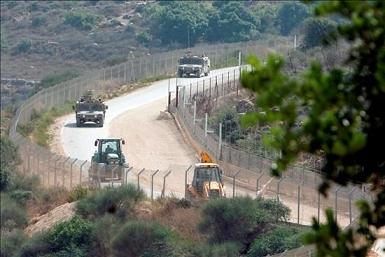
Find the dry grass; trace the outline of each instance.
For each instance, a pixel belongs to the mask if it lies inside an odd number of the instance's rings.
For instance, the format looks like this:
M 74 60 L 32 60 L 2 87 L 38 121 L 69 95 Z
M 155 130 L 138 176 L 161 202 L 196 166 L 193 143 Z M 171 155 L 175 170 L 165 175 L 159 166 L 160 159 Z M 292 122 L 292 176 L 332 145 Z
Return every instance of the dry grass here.
M 155 221 L 162 225 L 168 227 L 179 234 L 183 238 L 190 241 L 195 241 L 203 242 L 208 238 L 203 234 L 198 231 L 197 225 L 200 221 L 200 209 L 195 207 L 187 208 L 182 208 L 177 206 L 174 199 L 163 199 L 163 200 L 151 203 L 152 202 L 143 202 L 138 205 L 136 209 L 137 209 L 136 218 L 141 219 Z

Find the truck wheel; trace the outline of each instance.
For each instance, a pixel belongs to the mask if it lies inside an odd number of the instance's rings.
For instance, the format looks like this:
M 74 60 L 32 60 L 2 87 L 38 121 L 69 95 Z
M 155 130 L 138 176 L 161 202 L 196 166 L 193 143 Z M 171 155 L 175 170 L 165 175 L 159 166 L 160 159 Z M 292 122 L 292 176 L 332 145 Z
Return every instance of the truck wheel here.
M 81 127 L 81 124 L 80 120 L 77 119 L 76 121 L 76 125 L 77 127 Z
M 103 127 L 104 123 L 104 121 L 105 120 L 101 119 L 98 124 L 99 127 Z

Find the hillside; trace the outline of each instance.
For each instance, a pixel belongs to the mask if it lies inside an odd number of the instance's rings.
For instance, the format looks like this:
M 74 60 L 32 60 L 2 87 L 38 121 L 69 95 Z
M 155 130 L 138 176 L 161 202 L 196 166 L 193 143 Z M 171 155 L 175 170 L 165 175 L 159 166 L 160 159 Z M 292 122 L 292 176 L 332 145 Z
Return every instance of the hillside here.
M 139 6 L 147 3 L 135 2 L 120 2 L 110 1 L 90 2 L 82 1 L 10 2 L 3 1 L 1 5 L 1 70 L 2 78 L 21 78 L 31 80 L 40 80 L 46 75 L 69 70 L 82 72 L 88 69 L 93 69 L 112 64 L 117 61 L 121 62 L 125 60 L 130 52 L 135 56 L 142 55 L 147 51 L 135 40 L 135 34 L 144 24 L 143 19 L 136 10 Z M 72 15 L 75 20 L 77 15 L 84 15 L 80 21 L 66 22 L 66 15 Z M 127 27 L 132 28 L 134 31 L 127 30 Z
M 40 81 L 50 81 L 41 86 L 46 87 L 78 76 L 86 71 L 113 65 L 142 56 L 178 48 L 185 48 L 199 44 L 207 44 L 244 41 L 269 38 L 274 41 L 276 36 L 288 36 L 301 30 L 311 11 L 310 7 L 296 2 L 226 2 L 214 1 L 210 2 L 170 1 L 97 1 L 1 1 L 1 76 L 2 106 L 22 100 L 38 87 Z

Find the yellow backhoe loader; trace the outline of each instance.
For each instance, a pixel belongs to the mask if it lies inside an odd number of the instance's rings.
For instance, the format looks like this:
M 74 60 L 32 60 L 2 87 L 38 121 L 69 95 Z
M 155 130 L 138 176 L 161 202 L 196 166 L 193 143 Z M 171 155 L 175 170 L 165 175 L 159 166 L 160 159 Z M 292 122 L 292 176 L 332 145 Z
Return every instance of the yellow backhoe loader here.
M 192 183 L 187 185 L 186 191 L 187 193 L 186 195 L 187 199 L 193 202 L 198 200 L 206 200 L 214 198 L 222 198 L 226 197 L 224 189 L 224 184 L 222 178 L 222 172 L 220 169 L 218 164 L 205 152 L 200 152 L 200 163 L 196 163 L 195 166 Z

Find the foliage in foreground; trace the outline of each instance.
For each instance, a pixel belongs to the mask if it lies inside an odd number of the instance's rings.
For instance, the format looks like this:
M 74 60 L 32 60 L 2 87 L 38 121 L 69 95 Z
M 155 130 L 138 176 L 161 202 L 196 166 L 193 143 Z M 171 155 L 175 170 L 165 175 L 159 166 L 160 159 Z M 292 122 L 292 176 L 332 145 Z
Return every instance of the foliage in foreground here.
M 19 254 L 20 257 L 47 256 L 87 256 L 93 243 L 93 236 L 92 238 L 93 227 L 92 223 L 88 221 L 75 216 L 71 220 L 60 223 L 51 228 L 48 232 L 34 236 L 34 237 L 21 247 Z
M 210 236 L 211 241 L 220 243 L 228 241 L 238 242 L 242 243 L 250 237 L 254 232 L 260 233 L 268 228 L 268 224 L 284 220 L 288 217 L 290 210 L 279 202 L 274 200 L 265 200 L 261 198 L 256 199 L 252 199 L 248 197 L 237 197 L 230 199 L 219 199 L 210 201 L 202 207 L 202 220 L 198 227 L 204 232 L 207 232 Z
M 267 115 L 263 116 L 253 112 L 243 119 L 244 125 L 250 125 L 262 120 L 271 123 L 273 137 L 270 137 L 270 145 L 283 153 L 272 167 L 273 175 L 280 175 L 301 153 L 322 154 L 326 161 L 322 169 L 324 181 L 319 190 L 325 195 L 332 181 L 342 185 L 350 183 L 359 184 L 371 184 L 374 200 L 371 204 L 363 200 L 359 201 L 360 216 L 357 228 L 351 228 L 344 231 L 337 225 L 331 211 L 327 212 L 328 221 L 324 224 L 313 221 L 313 233 L 307 237 L 308 243 L 316 243 L 318 256 L 364 256 L 375 239 L 376 229 L 385 225 L 385 188 L 382 183 L 385 179 L 385 158 L 382 149 L 385 144 L 385 127 L 385 1 L 336 1 L 322 3 L 316 10 L 317 14 L 334 14 L 342 16 L 347 21 L 337 27 L 338 35 L 354 44 L 346 61 L 348 68 L 333 68 L 327 72 L 316 62 L 298 78 L 290 78 L 282 72 L 283 59 L 273 55 L 269 57 L 265 66 L 255 57 L 249 59 L 254 70 L 242 76 L 242 84 L 258 94 L 257 105 L 263 108 Z M 302 127 L 296 128 L 295 123 L 299 121 L 298 112 L 305 107 L 309 109 Z M 361 237 L 365 243 L 359 245 L 354 242 Z M 272 107 L 278 107 L 279 112 L 271 112 Z
M 77 203 L 76 208 L 76 212 L 83 217 L 92 219 L 94 218 L 101 217 L 108 213 L 115 215 L 118 217 L 124 218 L 131 215 L 134 207 L 137 202 L 144 199 L 144 192 L 136 189 L 136 188 L 133 184 L 129 184 L 117 188 L 113 188 L 109 187 L 92 193 L 87 197 L 82 199 Z

